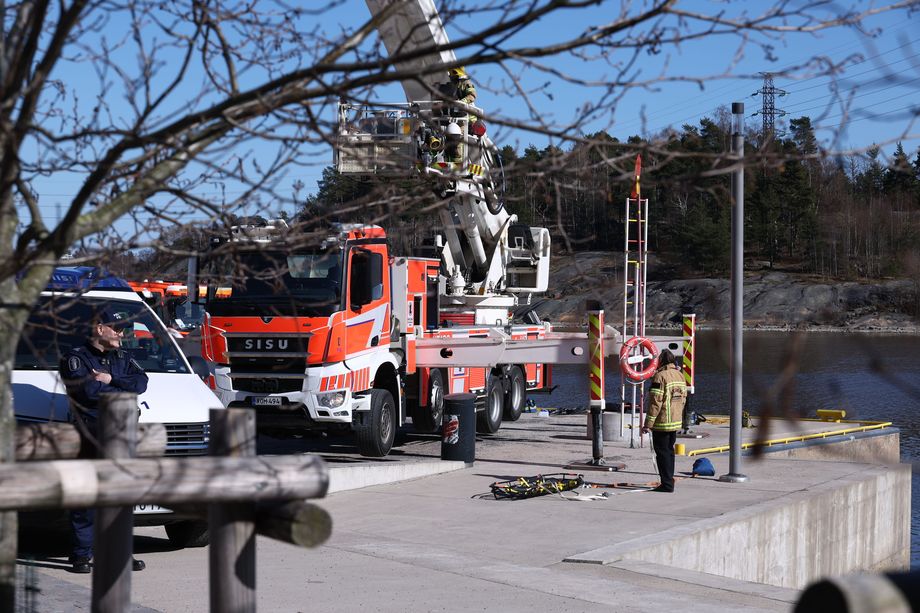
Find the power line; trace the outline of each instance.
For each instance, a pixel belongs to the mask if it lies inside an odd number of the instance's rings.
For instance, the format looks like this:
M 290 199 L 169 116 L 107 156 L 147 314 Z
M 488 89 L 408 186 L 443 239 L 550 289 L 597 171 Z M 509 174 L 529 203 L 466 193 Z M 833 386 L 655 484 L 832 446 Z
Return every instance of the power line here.
M 835 75 L 820 74 L 808 78 L 802 79 L 789 86 L 790 93 L 795 92 L 799 92 L 828 85 L 826 83 L 821 83 L 802 88 L 796 86 L 817 79 L 827 78 L 832 79 Z M 853 62 L 852 66 L 856 66 L 890 53 L 901 49 L 907 46 L 920 41 L 908 41 L 908 42 L 879 54 Z M 886 67 L 920 56 L 920 53 L 916 53 L 898 60 L 886 64 Z M 877 71 L 877 67 L 860 72 L 846 75 L 840 75 L 850 78 Z
M 680 119 L 671 121 L 667 124 L 649 132 L 659 132 L 676 124 L 681 124 L 694 119 L 710 116 L 726 104 L 719 104 L 704 111 L 698 112 Z M 918 42 L 917 40 L 909 40 L 897 46 L 853 62 L 852 67 L 897 51 Z M 827 49 L 822 53 L 826 54 L 841 49 L 859 47 L 864 46 L 858 41 L 852 41 Z M 666 107 L 662 110 L 673 108 L 683 109 L 701 96 L 695 96 Z M 624 129 L 640 124 L 642 120 L 631 120 L 619 124 L 617 128 Z M 888 30 L 888 34 L 892 35 L 913 25 L 909 20 L 899 27 Z M 710 97 L 722 91 L 724 91 L 738 87 L 729 86 L 713 90 L 704 96 Z M 795 85 L 826 77 L 828 75 L 816 75 L 799 81 Z M 896 64 L 917 57 L 920 52 L 895 61 L 888 65 Z M 875 69 L 868 70 L 844 76 L 850 78 L 873 72 Z M 821 83 L 804 88 L 800 88 L 796 91 L 803 91 L 824 85 L 828 83 Z M 656 113 L 660 117 L 669 113 Z M 884 80 L 884 76 L 875 80 Z M 748 96 L 742 98 L 752 97 L 758 93 Z M 807 59 L 813 59 L 816 54 Z M 790 87 L 790 93 L 794 87 Z
M 887 87 L 877 89 L 856 94 L 848 98 L 848 101 L 873 95 L 898 87 L 902 87 L 916 82 L 920 82 L 920 77 L 919 77 L 900 83 L 893 84 Z M 827 104 L 820 105 L 799 109 L 794 112 L 798 113 L 803 113 L 808 111 L 827 107 Z M 823 98 L 829 98 L 838 94 L 830 94 L 818 98 L 809 100 L 797 104 L 805 104 L 819 100 Z

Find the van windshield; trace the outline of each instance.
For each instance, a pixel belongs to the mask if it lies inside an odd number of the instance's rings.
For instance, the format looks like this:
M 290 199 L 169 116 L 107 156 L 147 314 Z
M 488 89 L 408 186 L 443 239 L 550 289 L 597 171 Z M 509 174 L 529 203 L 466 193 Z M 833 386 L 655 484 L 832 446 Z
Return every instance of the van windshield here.
M 57 294 L 52 296 L 42 296 L 31 314 L 18 344 L 15 359 L 15 368 L 23 370 L 57 370 L 61 356 L 74 347 L 84 345 L 91 333 L 91 325 L 94 315 L 102 311 L 120 313 L 122 319 L 132 324 L 125 329 L 121 345 L 122 349 L 148 373 L 189 373 L 188 369 L 163 324 L 140 302 L 103 298 Z

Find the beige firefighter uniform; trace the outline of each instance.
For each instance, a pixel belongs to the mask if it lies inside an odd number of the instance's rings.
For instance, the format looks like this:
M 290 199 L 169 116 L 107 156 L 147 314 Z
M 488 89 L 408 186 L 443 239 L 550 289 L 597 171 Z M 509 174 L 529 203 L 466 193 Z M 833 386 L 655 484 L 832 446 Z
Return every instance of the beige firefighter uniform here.
M 661 432 L 678 431 L 681 427 L 683 410 L 686 403 L 687 393 L 685 380 L 682 372 L 676 365 L 670 364 L 658 370 L 651 380 L 649 409 L 645 419 L 645 427 Z

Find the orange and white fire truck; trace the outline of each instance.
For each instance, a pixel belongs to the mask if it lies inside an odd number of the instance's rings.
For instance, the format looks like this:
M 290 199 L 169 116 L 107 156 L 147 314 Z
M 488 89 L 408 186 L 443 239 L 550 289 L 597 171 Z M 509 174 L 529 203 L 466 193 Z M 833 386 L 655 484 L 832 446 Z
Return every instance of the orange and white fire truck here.
M 383 228 L 356 224 L 334 224 L 323 239 L 310 246 L 299 232 L 278 221 L 234 228 L 228 258 L 211 258 L 216 270 L 202 334 L 202 354 L 215 365 L 215 391 L 225 405 L 255 408 L 259 429 L 354 429 L 361 453 L 371 456 L 387 455 L 399 426 L 411 416 L 415 428 L 426 433 L 440 428 L 445 393 L 471 391 L 481 396 L 477 425 L 480 432 L 497 432 L 503 418 L 518 419 L 524 406 L 526 390 L 545 389 L 550 383 L 548 366 L 536 362 L 451 365 L 449 356 L 438 359 L 435 367 L 421 367 L 416 358 L 425 342 L 446 347 L 457 339 L 489 339 L 494 327 L 476 322 L 476 311 L 449 307 L 444 299 L 447 278 L 440 274 L 442 262 L 436 258 L 396 256 L 390 252 Z M 509 340 L 544 338 L 548 327 L 540 323 L 512 324 L 508 310 L 488 307 Z
M 410 416 L 416 429 L 426 432 L 440 429 L 445 393 L 470 392 L 477 394 L 477 430 L 488 434 L 498 430 L 503 419 L 515 420 L 521 415 L 527 391 L 546 390 L 551 384 L 549 363 L 587 363 L 587 334 L 558 332 L 535 315 L 531 299 L 549 287 L 550 237 L 548 230 L 523 224 L 505 209 L 494 179 L 495 148 L 481 123 L 482 111 L 438 95 L 422 101 L 419 96 L 438 89 L 436 79 L 447 72 L 427 72 L 424 65 L 456 63 L 451 51 L 433 57 L 420 54 L 399 68 L 414 77 L 403 83 L 408 103 L 377 105 L 340 103 L 334 162 L 339 173 L 372 177 L 396 177 L 426 182 L 441 202 L 434 257 L 409 257 L 391 252 L 384 229 L 374 225 L 336 224 L 317 235 L 277 220 L 235 226 L 215 247 L 210 258 L 209 294 L 202 332 L 202 353 L 214 366 L 214 389 L 225 405 L 254 408 L 259 429 L 353 429 L 362 455 L 385 456 L 393 444 L 396 431 Z M 379 30 L 390 51 L 442 41 L 444 32 L 431 0 L 418 0 L 387 11 Z M 621 350 L 621 334 L 607 327 L 609 354 Z M 367 0 L 372 12 L 380 15 L 389 4 L 381 0 Z M 680 338 L 667 340 L 669 347 L 681 354 Z

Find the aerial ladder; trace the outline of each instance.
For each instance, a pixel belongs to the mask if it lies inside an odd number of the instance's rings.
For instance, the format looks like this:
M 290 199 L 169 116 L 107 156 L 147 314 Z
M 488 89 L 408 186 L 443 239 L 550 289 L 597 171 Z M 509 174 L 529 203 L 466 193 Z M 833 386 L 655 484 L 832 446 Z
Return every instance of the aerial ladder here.
M 445 277 L 442 306 L 447 310 L 474 312 L 474 324 L 507 324 L 509 311 L 520 304 L 529 304 L 533 294 L 547 291 L 549 275 L 550 239 L 548 229 L 526 226 L 504 208 L 501 189 L 494 184 L 501 178 L 496 148 L 486 133 L 484 121 L 471 121 L 471 117 L 482 117 L 483 110 L 439 96 L 439 82 L 445 80 L 447 67 L 458 63 L 452 49 L 437 50 L 449 42 L 432 0 L 401 1 L 366 0 L 371 13 L 382 21 L 377 28 L 391 57 L 412 53 L 412 59 L 395 63 L 398 70 L 414 76 L 401 81 L 408 102 L 370 105 L 340 102 L 335 166 L 339 173 L 350 176 L 415 178 L 428 182 L 436 195 L 446 203 L 438 212 L 443 233 L 435 240 Z M 433 53 L 415 54 L 429 48 Z

